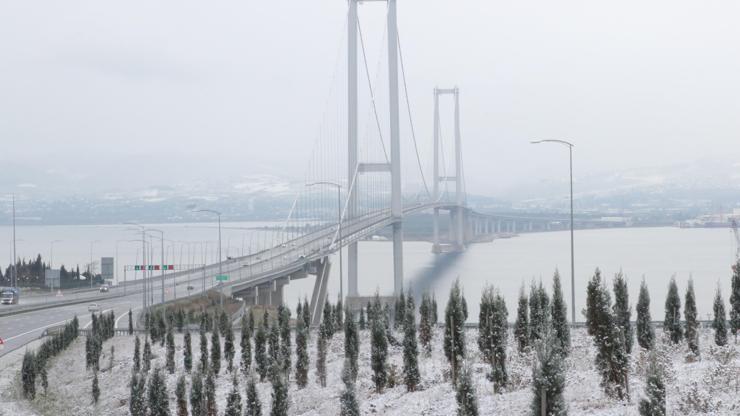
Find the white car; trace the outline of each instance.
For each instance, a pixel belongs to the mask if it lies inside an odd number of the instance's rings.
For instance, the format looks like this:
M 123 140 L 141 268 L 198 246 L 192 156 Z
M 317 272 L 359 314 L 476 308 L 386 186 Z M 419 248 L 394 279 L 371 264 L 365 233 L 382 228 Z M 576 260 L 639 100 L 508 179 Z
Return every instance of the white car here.
M 88 305 L 88 311 L 91 312 L 96 312 L 100 311 L 100 305 L 97 303 L 92 303 Z

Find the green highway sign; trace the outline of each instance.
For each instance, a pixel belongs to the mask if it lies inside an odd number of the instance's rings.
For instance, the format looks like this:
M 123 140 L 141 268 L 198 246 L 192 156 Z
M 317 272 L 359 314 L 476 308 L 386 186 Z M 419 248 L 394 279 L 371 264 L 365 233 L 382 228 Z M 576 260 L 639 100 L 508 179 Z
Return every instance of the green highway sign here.
M 227 281 L 228 279 L 228 275 L 217 275 L 216 278 L 217 281 Z

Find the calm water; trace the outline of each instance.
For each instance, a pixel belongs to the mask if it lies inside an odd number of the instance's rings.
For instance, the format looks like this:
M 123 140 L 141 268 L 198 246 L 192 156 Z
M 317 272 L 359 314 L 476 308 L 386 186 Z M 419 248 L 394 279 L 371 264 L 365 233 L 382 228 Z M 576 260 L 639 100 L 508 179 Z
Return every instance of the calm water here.
M 693 275 L 700 317 L 710 314 L 715 287 L 720 282 L 725 298 L 729 295 L 730 267 L 734 259 L 735 245 L 731 232 L 727 229 L 636 228 L 577 231 L 575 243 L 576 257 L 576 311 L 585 307 L 585 284 L 598 266 L 608 280 L 621 269 L 629 280 L 631 303 L 635 305 L 640 282 L 644 275 L 650 289 L 653 319 L 661 319 L 664 299 L 670 277 L 676 275 L 680 290 L 684 292 L 689 277 Z M 507 299 L 510 319 L 514 318 L 517 295 L 522 284 L 541 279 L 550 287 L 552 275 L 556 268 L 560 270 L 568 302 L 570 298 L 569 232 L 523 234 L 518 237 L 470 246 L 466 252 L 456 255 L 435 255 L 431 253 L 431 244 L 423 242 L 407 242 L 404 247 L 406 282 L 417 287 L 430 287 L 436 294 L 439 306 L 443 310 L 449 288 L 456 278 L 460 279 L 468 301 L 471 320 L 477 320 L 477 302 L 483 288 L 488 284 L 497 287 Z M 141 243 L 126 241 L 138 238 L 138 234 L 121 225 L 102 226 L 18 226 L 17 231 L 19 257 L 30 257 L 40 253 L 48 259 L 51 241 L 62 240 L 54 244 L 54 264 L 79 265 L 83 269 L 90 258 L 91 241 L 95 261 L 102 256 L 115 256 L 117 244 L 119 275 L 123 279 L 120 267 L 124 264 L 135 264 L 141 260 Z M 216 258 L 217 229 L 214 224 L 163 224 L 151 226 L 165 231 L 166 245 L 165 263 L 213 263 Z M 369 296 L 378 290 L 382 293 L 391 293 L 393 285 L 390 242 L 360 242 L 360 293 Z M 223 228 L 223 255 L 237 256 L 270 245 L 274 234 L 254 229 L 268 223 L 224 223 Z M 295 305 L 299 297 L 310 296 L 313 286 L 313 277 L 292 282 L 286 289 L 285 296 L 289 305 Z M 5 265 L 10 261 L 10 228 L 0 226 L 0 258 Z M 335 299 L 339 291 L 338 256 L 334 255 L 330 296 Z M 154 239 L 155 259 L 159 259 L 160 248 L 158 240 Z

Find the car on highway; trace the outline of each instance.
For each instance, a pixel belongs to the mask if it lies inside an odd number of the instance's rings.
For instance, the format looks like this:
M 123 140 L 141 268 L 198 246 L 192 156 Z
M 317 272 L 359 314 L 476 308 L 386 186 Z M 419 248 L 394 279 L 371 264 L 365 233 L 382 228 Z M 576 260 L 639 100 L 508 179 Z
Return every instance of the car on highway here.
M 109 287 L 107 286 L 102 286 L 99 288 L 99 292 L 102 293 L 107 293 L 109 291 Z
M 194 290 L 194 287 L 192 285 L 188 285 L 190 286 L 187 286 L 187 290 L 189 291 Z
M 88 311 L 91 312 L 96 312 L 100 311 L 100 305 L 97 303 L 92 303 L 88 305 Z

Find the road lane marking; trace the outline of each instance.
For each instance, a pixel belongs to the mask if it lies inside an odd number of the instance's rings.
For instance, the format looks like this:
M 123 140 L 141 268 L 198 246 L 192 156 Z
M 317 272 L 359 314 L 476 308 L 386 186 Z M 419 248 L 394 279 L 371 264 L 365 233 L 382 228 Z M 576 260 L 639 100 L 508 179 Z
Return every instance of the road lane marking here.
M 68 319 L 56 323 L 50 324 L 25 332 L 21 334 L 16 335 L 12 337 L 6 338 L 5 339 L 6 342 L 23 336 L 39 330 L 45 329 L 46 328 L 64 323 L 70 320 Z
M 84 329 L 88 328 L 92 323 L 92 319 L 82 328 Z M 113 310 L 110 308 L 108 309 L 103 311 L 98 314 L 102 315 L 105 314 L 107 312 Z
M 126 311 L 120 316 L 116 319 L 114 326 L 114 328 L 118 328 L 118 323 L 123 317 L 128 315 L 128 311 Z M 137 307 L 129 310 L 132 312 L 133 315 L 133 311 L 140 309 L 141 309 L 141 307 Z

